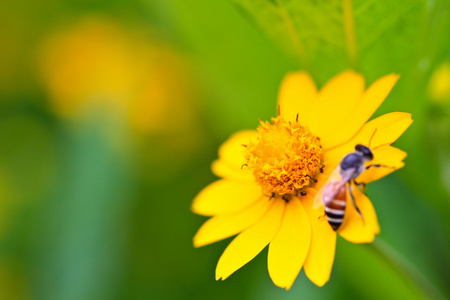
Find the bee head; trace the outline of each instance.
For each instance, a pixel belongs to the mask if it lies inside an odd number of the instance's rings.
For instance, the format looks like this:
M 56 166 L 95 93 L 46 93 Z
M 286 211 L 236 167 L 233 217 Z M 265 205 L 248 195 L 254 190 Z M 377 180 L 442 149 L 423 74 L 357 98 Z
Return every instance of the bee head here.
M 364 160 L 369 161 L 373 160 L 374 157 L 373 156 L 372 150 L 368 147 L 361 144 L 357 144 L 355 147 L 355 151 L 359 153 L 363 156 Z

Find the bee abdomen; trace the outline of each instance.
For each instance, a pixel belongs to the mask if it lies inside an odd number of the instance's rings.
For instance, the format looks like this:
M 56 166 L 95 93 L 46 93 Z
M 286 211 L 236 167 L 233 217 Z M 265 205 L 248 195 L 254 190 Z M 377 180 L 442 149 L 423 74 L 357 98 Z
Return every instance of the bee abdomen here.
M 327 220 L 330 225 L 334 231 L 338 230 L 338 229 L 341 225 L 342 224 L 345 213 L 346 202 L 342 200 L 334 199 L 324 208 L 327 216 Z

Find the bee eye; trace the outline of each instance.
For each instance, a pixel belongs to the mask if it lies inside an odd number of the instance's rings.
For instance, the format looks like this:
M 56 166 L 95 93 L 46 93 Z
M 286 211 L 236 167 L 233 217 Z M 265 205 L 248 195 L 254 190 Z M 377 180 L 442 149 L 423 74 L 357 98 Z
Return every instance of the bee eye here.
M 355 147 L 355 151 L 362 153 L 363 157 L 368 160 L 373 160 L 373 154 L 370 148 L 367 147 L 361 144 L 357 144 Z
M 367 151 L 363 151 L 363 153 L 364 157 L 370 160 L 373 160 L 374 157 L 372 152 L 371 150 L 367 148 L 368 149 L 364 149 Z
M 366 148 L 366 147 L 360 144 L 356 144 L 358 145 L 355 145 L 355 151 L 359 152 L 364 153 L 364 148 Z

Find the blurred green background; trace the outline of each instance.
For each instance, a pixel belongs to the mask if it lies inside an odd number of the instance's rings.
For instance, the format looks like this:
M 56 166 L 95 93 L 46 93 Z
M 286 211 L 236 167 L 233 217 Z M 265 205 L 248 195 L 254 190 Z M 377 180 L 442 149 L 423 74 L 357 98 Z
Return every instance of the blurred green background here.
M 200 190 L 215 179 L 208 166 L 217 156 L 218 146 L 235 130 L 256 128 L 259 119 L 267 120 L 274 115 L 279 84 L 287 72 L 300 69 L 309 70 L 320 86 L 343 69 L 353 68 L 365 75 L 369 84 L 386 73 L 401 73 L 400 81 L 374 116 L 393 111 L 405 111 L 413 114 L 414 123 L 395 145 L 408 152 L 405 168 L 369 186 L 367 191 L 377 211 L 381 227 L 380 239 L 398 254 L 392 261 L 412 266 L 413 272 L 445 298 L 450 296 L 450 216 L 450 2 L 443 0 L 376 1 L 250 0 L 154 0 L 108 1 L 18 0 L 0 4 L 0 299 L 353 299 L 435 299 L 436 293 L 422 294 L 417 283 L 367 245 L 356 245 L 339 238 L 331 280 L 322 288 L 315 287 L 302 272 L 290 292 L 275 287 L 268 276 L 265 251 L 223 283 L 214 281 L 215 265 L 229 240 L 198 249 L 192 247 L 192 237 L 205 219 L 190 212 L 191 201 Z M 348 20 L 353 20 L 353 40 L 349 35 Z

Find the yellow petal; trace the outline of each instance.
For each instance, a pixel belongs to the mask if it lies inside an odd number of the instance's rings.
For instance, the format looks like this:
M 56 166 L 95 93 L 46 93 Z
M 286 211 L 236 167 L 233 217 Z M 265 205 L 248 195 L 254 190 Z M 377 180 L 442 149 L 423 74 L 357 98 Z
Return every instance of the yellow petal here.
M 229 237 L 239 233 L 255 223 L 265 214 L 271 203 L 267 198 L 262 198 L 243 210 L 233 214 L 215 216 L 204 223 L 198 231 L 194 238 L 194 246 L 198 247 L 206 245 Z
M 295 120 L 297 114 L 299 114 L 299 119 L 307 124 L 309 123 L 309 116 L 314 116 L 317 110 L 315 110 L 317 90 L 314 81 L 307 72 L 295 72 L 287 74 L 283 80 L 278 97 L 279 114 L 286 120 Z
M 323 206 L 317 209 L 313 209 L 313 201 L 315 194 L 308 191 L 308 195 L 301 199 L 310 220 L 311 230 L 311 243 L 304 265 L 305 273 L 312 282 L 318 286 L 323 286 L 328 281 L 330 276 L 335 254 L 336 240 L 336 234 L 328 223 L 324 213 Z
M 250 181 L 254 183 L 255 179 L 252 173 L 246 166 L 242 166 L 238 170 L 237 168 L 226 163 L 221 160 L 215 160 L 211 166 L 212 171 L 216 176 L 227 179 L 238 181 Z
M 403 159 L 407 156 L 406 152 L 394 147 L 390 146 L 385 146 L 380 148 L 373 150 L 374 157 L 373 161 L 367 163 L 366 165 L 375 164 L 379 164 L 389 166 L 387 167 L 372 167 L 362 173 L 356 180 L 359 182 L 369 183 L 377 180 L 383 177 L 404 166 Z
M 342 116 L 344 121 L 338 125 L 337 123 L 335 128 L 339 128 L 338 133 L 340 134 L 336 134 L 328 141 L 324 140 L 323 147 L 327 149 L 343 143 L 347 141 L 358 132 L 358 131 L 383 102 L 394 86 L 397 81 L 399 76 L 394 74 L 390 74 L 379 79 L 370 86 L 364 93 L 362 97 L 350 111 L 350 112 Z
M 355 198 L 356 204 L 360 210 L 363 216 L 363 220 L 351 203 L 350 196 L 347 196 L 347 205 L 344 220 L 339 230 L 338 231 L 340 235 L 349 241 L 355 243 L 366 243 L 374 241 L 374 235 L 379 233 L 380 230 L 375 211 L 369 199 L 358 189 L 354 187 L 353 192 Z
M 260 187 L 255 182 L 247 183 L 223 179 L 212 183 L 203 189 L 195 198 L 192 205 L 192 211 L 198 214 L 208 216 L 231 213 L 239 211 L 248 206 L 263 196 Z
M 373 135 L 371 142 L 371 148 L 373 149 L 379 146 L 393 143 L 397 140 L 412 123 L 413 121 L 410 113 L 397 112 L 393 112 L 381 116 L 367 123 L 361 130 L 358 134 L 358 138 L 355 138 L 356 141 L 360 140 L 360 143 L 367 144 L 372 136 Z
M 356 106 L 352 108 L 351 112 L 343 117 L 345 121 L 338 127 L 340 132 L 342 132 L 340 139 L 344 139 L 341 142 L 347 141 L 358 132 L 358 131 L 369 119 L 381 104 L 393 88 L 399 77 L 397 74 L 390 74 L 379 79 L 370 86 L 364 93 L 362 97 L 358 102 Z M 338 145 L 339 140 L 335 139 L 327 143 L 324 147 L 332 147 Z
M 279 199 L 275 199 L 268 211 L 256 224 L 239 234 L 228 246 L 220 258 L 216 270 L 216 280 L 220 279 L 224 280 L 252 259 L 258 254 L 272 241 L 280 226 L 285 207 L 285 201 Z
M 345 124 L 352 121 L 347 119 L 352 111 L 358 104 L 363 94 L 365 85 L 363 76 L 350 70 L 347 70 L 332 78 L 321 90 L 318 97 L 317 109 L 315 117 L 311 119 L 308 125 L 311 131 L 321 137 L 322 145 L 325 149 L 344 142 L 348 140 L 362 125 L 362 124 L 352 132 L 336 131 L 336 128 L 340 128 Z
M 219 177 L 233 180 L 248 181 L 254 181 L 254 178 L 250 170 L 244 166 L 245 162 L 244 155 L 245 147 L 251 140 L 255 139 L 258 133 L 254 130 L 245 130 L 234 133 L 226 142 L 224 142 L 219 149 L 219 159 L 213 162 L 212 167 L 213 173 Z
M 337 75 L 327 82 L 325 86 L 321 90 L 319 94 L 319 98 L 323 107 L 327 109 L 327 112 L 331 112 L 334 110 L 327 106 L 338 104 L 340 109 L 348 105 L 342 105 L 347 104 L 354 106 L 361 95 L 364 91 L 364 86 L 365 84 L 363 76 L 351 70 L 346 70 Z
M 357 134 L 349 141 L 343 145 L 325 152 L 324 157 L 324 161 L 327 161 L 331 164 L 336 164 L 347 154 L 354 151 L 355 144 L 362 144 L 368 146 L 369 142 L 372 149 L 382 145 L 388 145 L 396 141 L 410 125 L 412 123 L 411 114 L 399 112 L 393 112 L 381 116 L 365 124 Z M 370 140 L 373 135 L 372 141 Z
M 268 254 L 268 266 L 269 274 L 275 284 L 282 288 L 290 289 L 301 269 L 309 249 L 311 237 L 311 231 L 309 219 L 301 203 L 297 198 L 294 198 L 287 203 L 280 229 L 274 239 L 270 242 Z
M 249 142 L 257 137 L 258 133 L 256 130 L 242 130 L 231 135 L 229 139 L 220 146 L 219 151 L 219 160 L 224 163 L 234 168 L 238 171 L 245 168 L 241 168 L 245 162 L 244 155 L 245 147 Z

